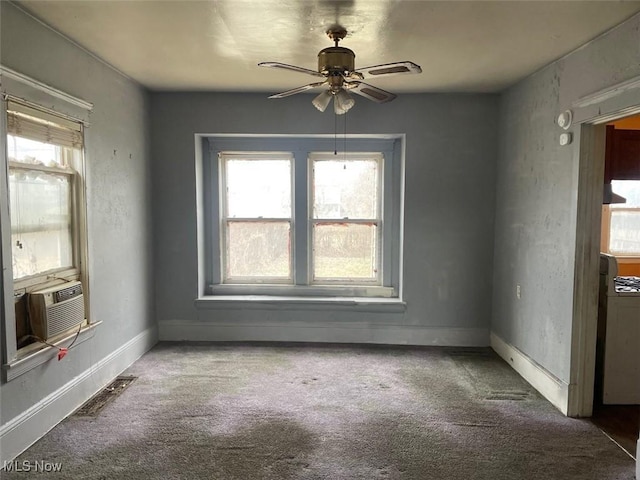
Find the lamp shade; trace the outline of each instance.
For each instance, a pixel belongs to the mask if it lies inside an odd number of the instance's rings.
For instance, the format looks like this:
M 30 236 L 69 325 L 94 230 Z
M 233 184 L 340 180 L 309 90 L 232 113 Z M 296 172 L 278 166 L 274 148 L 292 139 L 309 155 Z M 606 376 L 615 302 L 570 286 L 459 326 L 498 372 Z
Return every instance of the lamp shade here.
M 323 112 L 325 111 L 333 96 L 329 90 L 325 90 L 313 99 L 312 103 L 319 111 Z
M 335 113 L 339 115 L 344 114 L 355 105 L 355 101 L 349 93 L 343 89 L 340 89 L 335 95 L 334 103 L 334 107 Z

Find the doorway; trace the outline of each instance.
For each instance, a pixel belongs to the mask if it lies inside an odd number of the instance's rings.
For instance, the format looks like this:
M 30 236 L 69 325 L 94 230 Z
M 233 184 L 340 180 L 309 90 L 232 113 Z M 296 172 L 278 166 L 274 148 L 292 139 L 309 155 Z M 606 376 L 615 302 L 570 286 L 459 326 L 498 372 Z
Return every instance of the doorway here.
M 635 458 L 637 441 L 640 434 L 640 114 L 606 122 L 605 129 L 603 200 L 600 230 L 600 247 L 601 255 L 598 300 L 598 314 L 592 422 L 631 456 Z

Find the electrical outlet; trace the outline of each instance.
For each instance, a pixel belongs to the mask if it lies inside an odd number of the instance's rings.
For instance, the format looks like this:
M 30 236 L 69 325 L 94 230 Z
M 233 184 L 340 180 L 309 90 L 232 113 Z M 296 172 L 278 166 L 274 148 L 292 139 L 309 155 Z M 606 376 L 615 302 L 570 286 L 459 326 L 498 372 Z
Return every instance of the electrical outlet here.
M 521 287 L 518 283 L 516 286 L 516 297 L 519 299 L 521 299 Z

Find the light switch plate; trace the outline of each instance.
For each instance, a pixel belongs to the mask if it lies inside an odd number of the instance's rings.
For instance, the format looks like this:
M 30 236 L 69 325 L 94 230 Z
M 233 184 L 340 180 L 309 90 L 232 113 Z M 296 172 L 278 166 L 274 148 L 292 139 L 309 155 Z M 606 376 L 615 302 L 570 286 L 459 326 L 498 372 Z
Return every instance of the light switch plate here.
M 572 141 L 572 134 L 569 132 L 565 132 L 567 133 L 562 133 L 559 138 L 559 142 L 561 146 L 564 146 L 569 145 Z

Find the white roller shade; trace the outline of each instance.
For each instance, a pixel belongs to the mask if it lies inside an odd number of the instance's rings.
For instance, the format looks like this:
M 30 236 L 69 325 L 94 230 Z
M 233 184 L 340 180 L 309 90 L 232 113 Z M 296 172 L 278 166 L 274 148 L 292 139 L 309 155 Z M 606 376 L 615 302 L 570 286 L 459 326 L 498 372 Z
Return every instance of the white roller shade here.
M 83 139 L 82 126 L 79 122 L 75 122 L 59 116 L 23 105 L 9 100 L 7 108 L 7 133 L 37 141 L 72 148 L 82 148 L 83 144 Z

